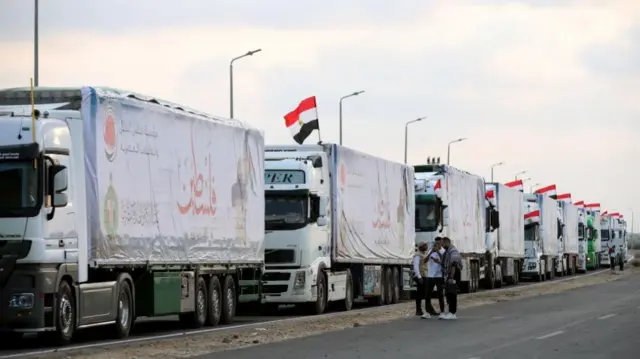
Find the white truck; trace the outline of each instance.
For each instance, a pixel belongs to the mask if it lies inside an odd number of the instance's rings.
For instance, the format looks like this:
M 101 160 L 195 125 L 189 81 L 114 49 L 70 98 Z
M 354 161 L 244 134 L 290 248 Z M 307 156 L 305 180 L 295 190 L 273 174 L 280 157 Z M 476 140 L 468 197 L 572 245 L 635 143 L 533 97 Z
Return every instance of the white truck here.
M 524 200 L 523 193 L 517 190 L 498 183 L 486 183 L 487 212 L 486 216 L 487 220 L 486 243 L 488 265 L 485 274 L 485 286 L 489 289 L 500 287 L 505 283 L 510 285 L 518 284 L 524 261 Z
M 0 327 L 2 342 L 18 339 L 24 333 L 38 333 L 60 344 L 67 344 L 79 329 L 108 325 L 113 327 L 113 337 L 127 337 L 137 317 L 179 315 L 180 321 L 191 327 L 233 322 L 241 280 L 258 278 L 263 266 L 264 219 L 263 162 L 264 141 L 262 133 L 240 122 L 208 116 L 169 102 L 108 88 L 38 88 L 34 91 L 24 88 L 0 90 L 0 177 L 3 187 L 0 197 Z M 31 95 L 37 110 L 32 112 L 30 104 Z
M 579 209 L 568 201 L 558 201 L 560 206 L 563 219 L 562 234 L 562 242 L 558 244 L 563 246 L 562 268 L 557 268 L 556 272 L 561 275 L 573 275 L 577 274 L 579 249 Z
M 555 270 L 558 253 L 558 208 L 555 200 L 548 196 L 539 194 L 532 194 L 526 193 L 525 196 L 524 234 L 525 240 L 525 262 L 522 275 L 533 279 L 539 281 L 550 279 L 555 275 Z
M 485 242 L 486 219 L 485 188 L 484 180 L 480 177 L 446 165 L 434 164 L 414 166 L 415 176 L 417 217 L 416 222 L 421 224 L 416 231 L 416 242 L 425 241 L 431 243 L 438 236 L 450 238 L 463 257 L 460 288 L 462 292 L 474 292 L 478 290 L 481 282 L 485 277 L 487 262 Z M 404 283 L 409 283 L 406 275 Z M 494 221 L 498 219 L 495 215 Z
M 588 255 L 588 231 L 586 210 L 584 206 L 584 201 L 578 201 L 573 204 L 578 209 L 578 250 L 577 269 L 577 273 L 584 273 L 588 270 L 587 266 L 588 260 L 587 261 Z
M 601 244 L 600 251 L 605 254 L 601 256 L 601 264 L 604 266 L 610 266 L 611 262 L 609 252 L 610 247 L 613 246 L 616 234 L 614 227 L 614 217 L 606 213 L 602 214 L 600 222 L 600 236 Z
M 334 302 L 346 310 L 351 309 L 355 299 L 365 299 L 378 305 L 397 303 L 402 297 L 402 272 L 411 268 L 415 239 L 415 218 L 413 172 L 412 167 L 365 154 L 336 144 L 267 146 L 265 157 L 266 237 L 264 287 L 264 307 L 271 310 L 282 304 L 294 304 L 304 307 L 313 314 L 320 314 L 325 311 L 329 302 Z

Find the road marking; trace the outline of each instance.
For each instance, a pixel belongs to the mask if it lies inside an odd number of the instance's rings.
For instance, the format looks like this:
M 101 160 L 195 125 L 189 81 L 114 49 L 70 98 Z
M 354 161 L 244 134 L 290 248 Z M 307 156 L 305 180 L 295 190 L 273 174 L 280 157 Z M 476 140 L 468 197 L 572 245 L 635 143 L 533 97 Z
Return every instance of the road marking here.
M 613 313 L 612 314 L 608 314 L 597 318 L 599 320 L 605 320 L 613 317 L 617 315 L 618 314 Z
M 541 340 L 553 337 L 561 334 L 565 332 L 562 330 L 554 332 L 535 338 Z
M 497 320 L 505 318 L 501 316 L 495 316 L 490 319 L 496 319 Z

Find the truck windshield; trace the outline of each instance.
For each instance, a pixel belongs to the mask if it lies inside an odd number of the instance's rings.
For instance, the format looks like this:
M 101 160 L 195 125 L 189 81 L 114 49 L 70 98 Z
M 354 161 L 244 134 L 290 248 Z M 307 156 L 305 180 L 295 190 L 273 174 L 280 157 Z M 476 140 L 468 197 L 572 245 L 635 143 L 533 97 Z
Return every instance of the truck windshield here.
M 307 222 L 308 200 L 308 196 L 281 196 L 283 195 L 273 196 L 267 195 L 265 198 L 265 229 L 269 230 L 290 229 L 302 228 Z
M 524 233 L 524 237 L 525 241 L 535 241 L 536 237 L 536 233 L 537 225 L 534 224 L 534 225 L 525 226 Z
M 0 217 L 12 217 L 35 216 L 37 213 L 38 199 L 37 171 L 34 167 L 33 161 L 0 161 Z
M 416 203 L 416 231 L 425 232 L 431 232 L 436 230 L 437 228 L 436 203 Z
M 601 230 L 601 240 L 604 241 L 609 241 L 609 230 Z

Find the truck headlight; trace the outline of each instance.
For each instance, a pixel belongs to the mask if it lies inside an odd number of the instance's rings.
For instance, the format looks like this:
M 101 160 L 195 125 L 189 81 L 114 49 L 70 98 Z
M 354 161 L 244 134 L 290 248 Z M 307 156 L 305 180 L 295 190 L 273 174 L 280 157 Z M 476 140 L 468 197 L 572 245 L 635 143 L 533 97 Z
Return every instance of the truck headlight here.
M 9 308 L 22 309 L 31 309 L 34 305 L 34 294 L 30 293 L 17 293 L 19 294 L 14 294 L 10 297 L 9 304 Z
M 297 271 L 296 274 L 294 284 L 294 289 L 301 289 L 305 287 L 305 282 L 306 278 L 305 271 Z

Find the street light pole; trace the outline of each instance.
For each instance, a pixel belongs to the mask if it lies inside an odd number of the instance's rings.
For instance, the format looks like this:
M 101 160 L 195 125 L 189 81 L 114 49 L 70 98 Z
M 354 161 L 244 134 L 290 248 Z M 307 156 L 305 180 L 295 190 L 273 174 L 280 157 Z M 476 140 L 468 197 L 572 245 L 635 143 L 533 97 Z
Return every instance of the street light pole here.
M 533 193 L 533 188 L 534 188 L 541 185 L 541 183 L 537 183 L 531 186 L 530 187 L 530 193 Z
M 39 13 L 39 0 L 34 0 L 34 86 L 37 87 L 39 86 L 39 21 L 38 17 Z
M 409 124 L 417 122 L 426 119 L 426 116 L 422 117 L 420 117 L 414 120 L 408 121 L 405 125 L 405 130 L 404 149 L 404 163 L 407 164 L 408 146 L 408 128 Z
M 466 137 L 464 138 L 460 138 L 456 140 L 451 141 L 448 143 L 447 150 L 447 167 L 450 163 L 450 152 L 451 144 L 459 142 L 461 142 L 467 139 Z
M 362 91 L 357 91 L 345 96 L 341 97 L 339 101 L 339 144 L 342 145 L 343 141 L 343 123 L 342 108 L 342 104 L 343 100 L 348 98 L 351 97 L 356 96 L 365 92 L 364 90 L 360 90 Z
M 233 66 L 234 62 L 245 57 L 254 55 L 255 54 L 262 51 L 262 49 L 257 49 L 255 50 L 249 51 L 246 53 L 240 56 L 238 56 L 234 58 L 230 61 L 229 71 L 230 71 L 229 75 L 230 91 L 230 118 L 233 119 L 234 117 L 234 97 L 233 74 Z
M 501 162 L 491 165 L 491 182 L 494 182 L 494 168 L 501 165 L 505 164 L 505 162 Z
M 520 172 L 515 175 L 515 180 L 518 180 L 518 176 L 522 175 L 528 172 L 527 170 L 524 170 Z

